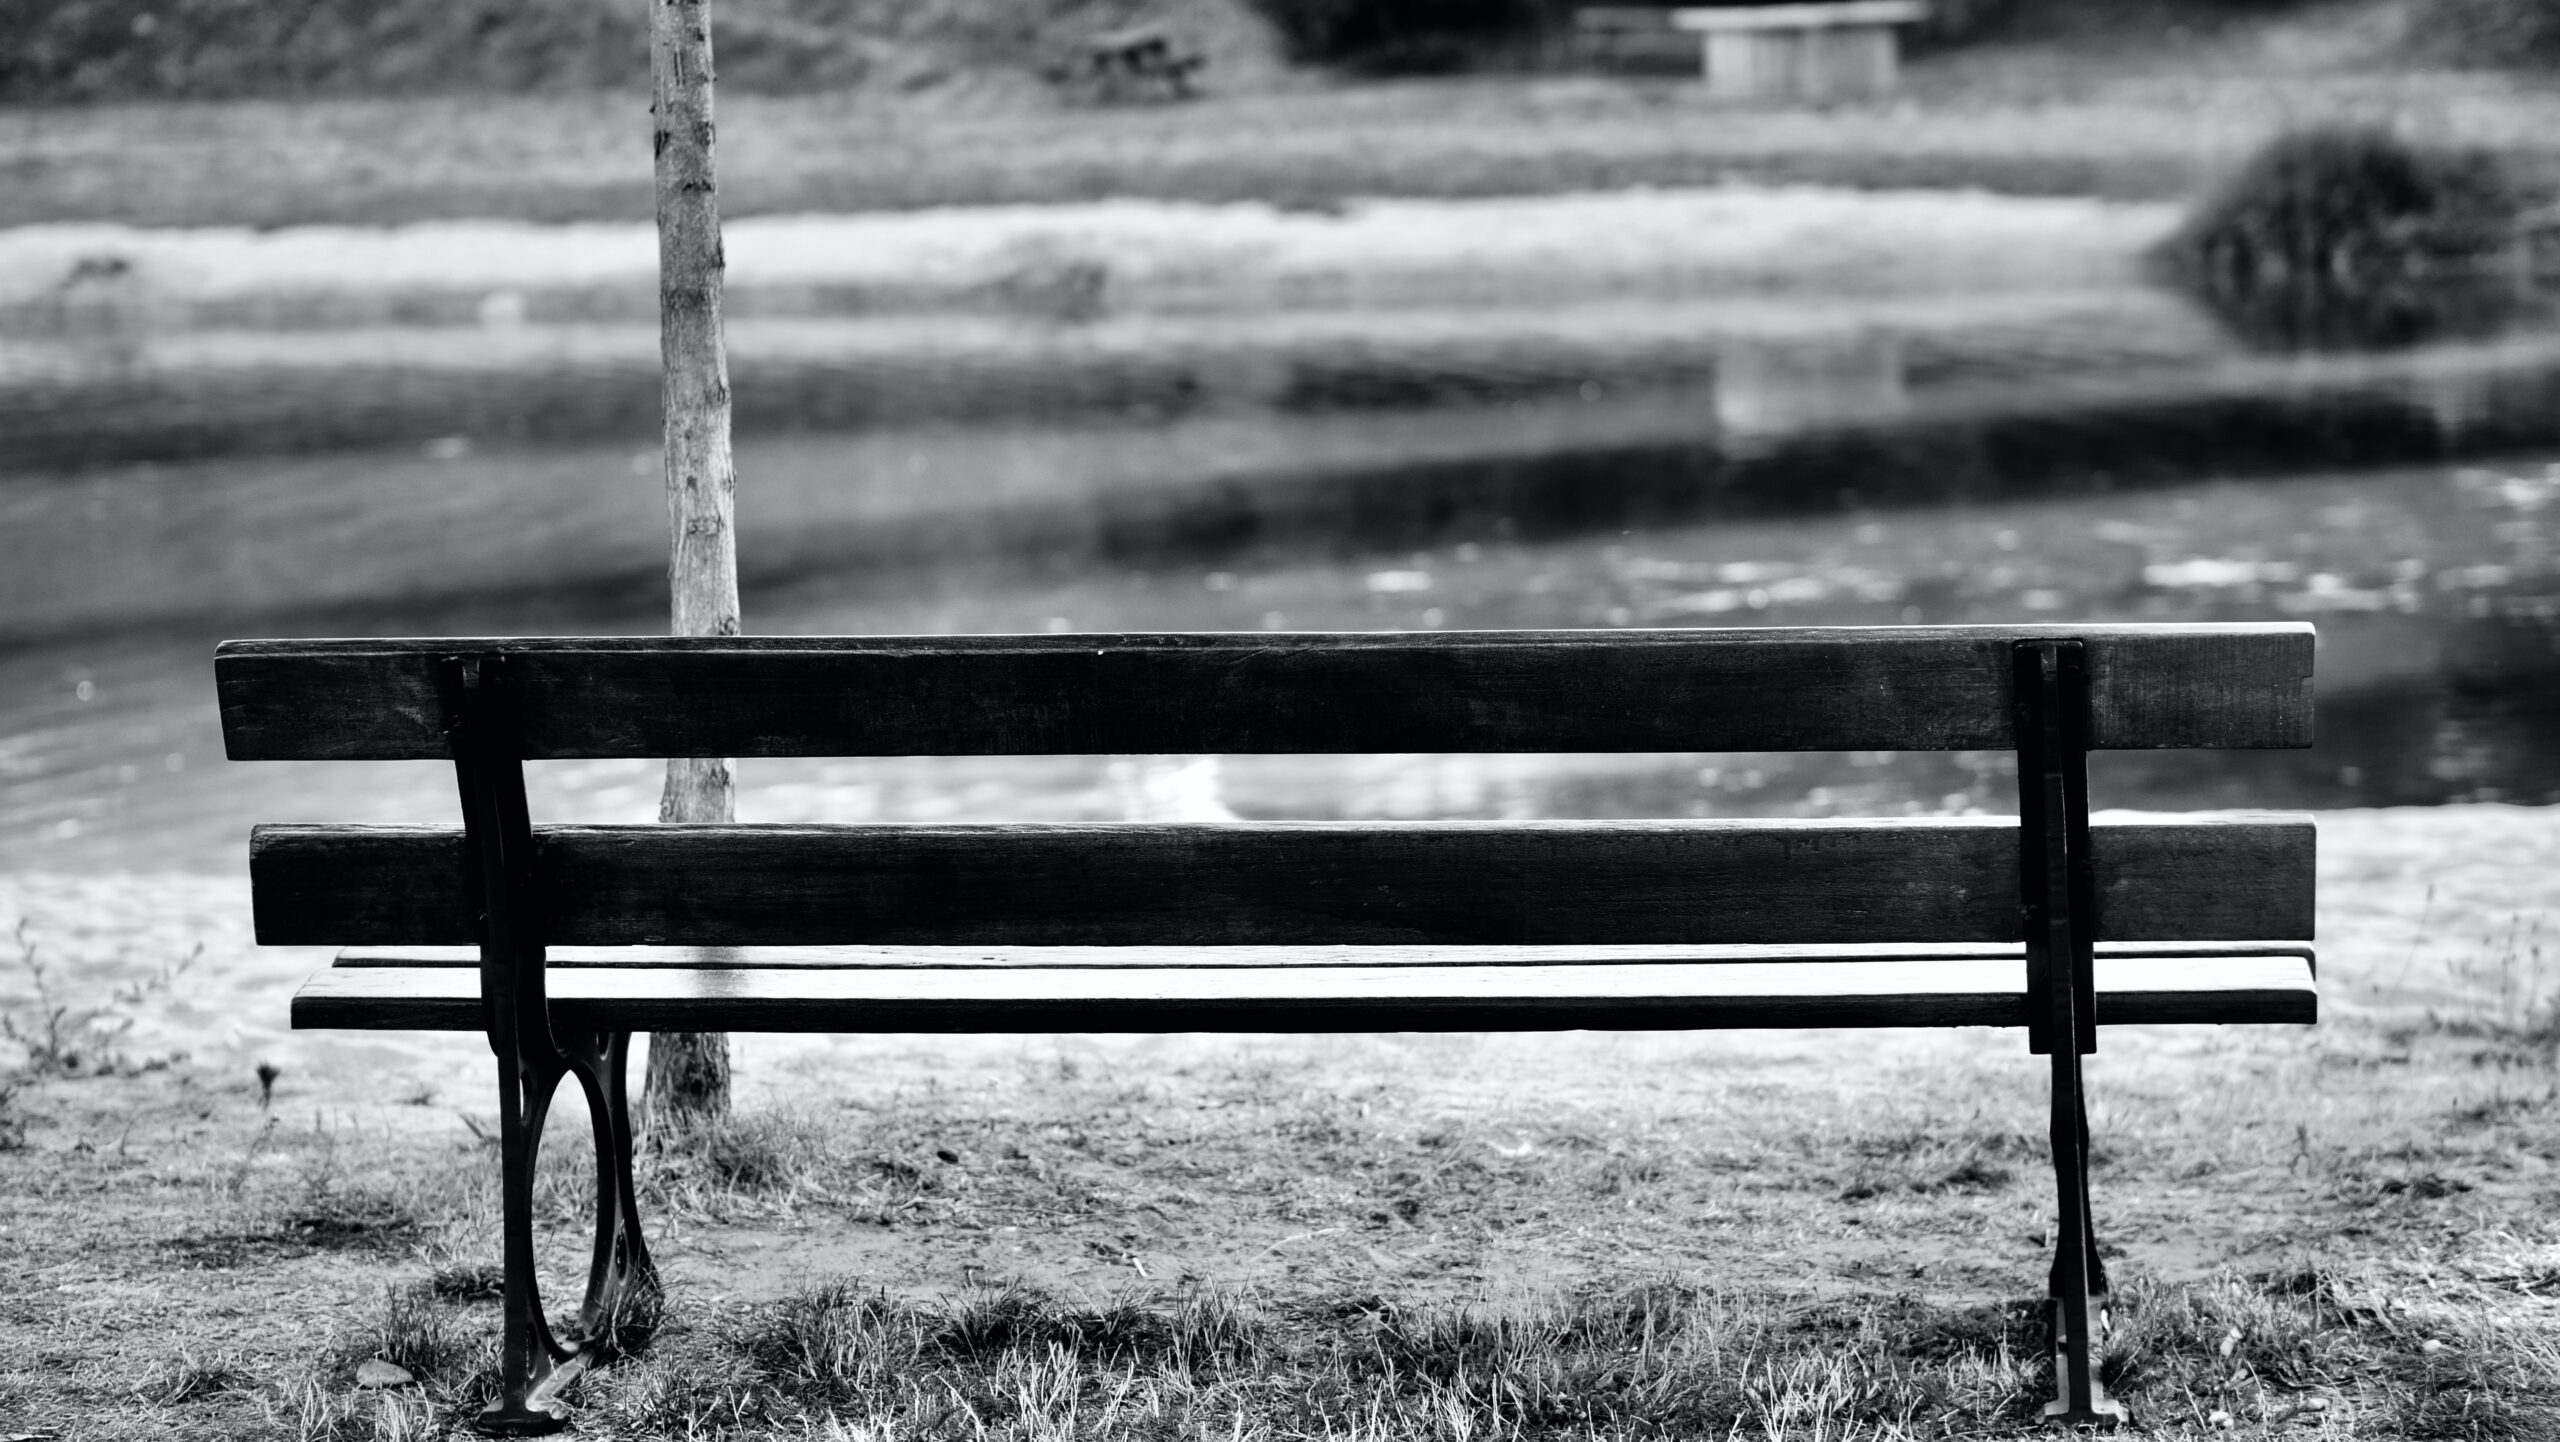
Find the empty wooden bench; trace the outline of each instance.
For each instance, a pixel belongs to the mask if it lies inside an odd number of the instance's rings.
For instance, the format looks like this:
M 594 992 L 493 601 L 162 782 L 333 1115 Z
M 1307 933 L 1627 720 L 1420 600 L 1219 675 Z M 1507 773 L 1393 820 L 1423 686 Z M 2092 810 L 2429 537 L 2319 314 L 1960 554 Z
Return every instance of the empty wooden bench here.
M 352 947 L 295 997 L 295 1026 L 483 1031 L 499 1058 L 503 1166 L 504 1390 L 483 1425 L 532 1432 L 560 1424 L 559 1387 L 600 1354 L 615 1309 L 652 1277 L 636 1214 L 624 1065 L 633 1030 L 972 1032 L 2015 1026 L 2049 1054 L 2059 1242 L 2050 1281 L 2059 1421 L 2118 1417 L 2095 1374 L 2094 1318 L 2106 1291 L 2090 1220 L 2079 1058 L 2108 1024 L 2312 1022 L 2313 828 L 2303 816 L 2216 814 L 2090 822 L 2084 756 L 2092 748 L 2305 746 L 2313 637 L 2305 625 L 1402 634 L 284 641 L 225 643 L 216 661 L 227 748 L 234 759 L 416 758 L 456 765 L 463 826 L 259 826 L 250 853 L 259 940 Z M 2018 754 L 2021 818 L 1044 825 L 549 825 L 529 819 L 520 763 L 534 758 L 818 755 L 1821 750 L 2008 749 Z M 533 1158 L 550 1095 L 573 1075 L 594 1114 L 600 1191 L 593 1267 L 578 1327 L 561 1337 L 547 1327 L 532 1265 Z
M 1701 65 L 1700 42 L 1673 26 L 1671 9 L 1659 6 L 1586 6 L 1572 11 L 1569 34 L 1573 58 L 1587 67 L 1604 70 L 1673 69 L 1691 70 Z
M 1206 55 L 1187 37 L 1160 23 L 1144 23 L 1111 30 L 1088 38 L 1056 78 L 1081 87 L 1097 99 L 1114 100 L 1154 97 L 1171 100 L 1187 99 L 1193 94 L 1192 75 L 1206 65 Z

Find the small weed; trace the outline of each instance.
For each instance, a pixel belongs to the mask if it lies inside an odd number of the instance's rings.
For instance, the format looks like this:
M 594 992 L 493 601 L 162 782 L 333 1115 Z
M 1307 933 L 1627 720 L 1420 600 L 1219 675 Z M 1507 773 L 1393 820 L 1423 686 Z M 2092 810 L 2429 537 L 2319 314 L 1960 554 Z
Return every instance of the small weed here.
M 666 1292 L 654 1267 L 645 1272 L 615 1298 L 609 1311 L 599 1319 L 587 1340 L 604 1359 L 633 1356 L 649 1348 L 666 1322 Z
M 374 1442 L 376 1432 L 364 1398 L 336 1389 L 315 1375 L 290 1384 L 268 1400 L 269 1435 L 287 1442 Z
M 2243 1394 L 2253 1398 L 2262 1384 L 2293 1391 L 2331 1380 L 2349 1370 L 2355 1342 L 2335 1301 L 2335 1283 L 2322 1273 L 2292 1273 L 2254 1285 L 2232 1277 L 2194 1285 L 2164 1285 L 2138 1277 L 2123 1280 L 2113 1301 L 2114 1326 L 2101 1367 L 2108 1384 L 2122 1391 L 2197 1397 L 2235 1412 Z
M 100 1034 L 103 1013 L 92 1010 L 75 1014 L 69 1004 L 56 1001 L 41 953 L 30 935 L 30 922 L 22 917 L 12 931 L 21 967 L 28 973 L 34 994 L 35 1015 L 28 1021 L 0 1012 L 0 1037 L 17 1043 L 25 1053 L 24 1069 L 38 1075 L 67 1075 L 79 1072 L 98 1047 L 124 1028 L 118 1027 Z
M 255 1383 L 238 1351 L 225 1351 L 206 1356 L 184 1348 L 175 1355 L 150 1368 L 134 1386 L 135 1394 L 144 1400 L 166 1406 L 182 1405 L 230 1393 L 250 1390 Z
M 930 1347 L 929 1324 L 922 1312 L 844 1283 L 834 1283 L 789 1297 L 758 1313 L 730 1339 L 733 1349 L 784 1390 L 816 1402 L 840 1401 L 882 1389 L 892 1378 L 910 1373 Z
M 0 1079 L 0 1152 L 11 1152 L 23 1150 L 26 1144 L 26 1118 L 14 1105 L 19 1086 L 14 1080 Z
M 252 1171 L 261 1155 L 273 1145 L 281 1120 L 270 1115 L 250 1142 L 235 1165 L 227 1173 L 220 1188 L 226 1198 L 236 1200 L 244 1191 Z
M 332 1347 L 341 1365 L 337 1370 L 348 1373 L 365 1360 L 377 1358 L 391 1362 L 422 1381 L 449 1380 L 458 1374 L 471 1349 L 464 1330 L 438 1298 L 423 1287 L 385 1286 L 374 1309 Z
M 595 1410 L 604 1436 L 685 1439 L 726 1437 L 790 1407 L 775 1385 L 789 1391 L 789 1381 L 756 1376 L 731 1349 L 695 1344 L 619 1367 L 601 1379 L 602 1400 Z
M 2551 976 L 2543 914 L 2510 915 L 2502 937 L 2493 933 L 2481 951 L 2451 961 L 2448 971 L 2465 993 L 2457 1006 L 2429 1013 L 2430 1029 L 2448 1034 L 2483 1038 L 2547 1065 L 2560 1064 L 2560 980 Z
M 2383 1355 L 2397 1395 L 2392 1435 L 2429 1442 L 2458 1439 L 2468 1442 L 2551 1442 L 2560 1436 L 2560 1366 L 2547 1339 L 2537 1352 L 2475 1317 L 2446 1321 L 2434 1346 L 2398 1347 Z
M 112 1005 L 80 1006 L 61 998 L 28 919 L 22 917 L 11 931 L 20 967 L 27 975 L 34 995 L 34 1013 L 23 1017 L 0 1011 L 0 1038 L 16 1044 L 23 1051 L 23 1070 L 36 1076 L 68 1076 L 158 1070 L 176 1058 L 154 1057 L 136 1060 L 119 1049 L 119 1043 L 136 1022 L 132 1011 L 175 984 L 204 955 L 202 944 L 144 978 L 118 986 L 111 992 Z
M 641 1182 L 649 1206 L 718 1214 L 740 1201 L 768 1202 L 788 1207 L 814 1188 L 823 1169 L 830 1141 L 819 1125 L 789 1115 L 731 1114 L 706 1119 L 680 1130 L 657 1134 L 642 1161 Z
M 1666 1170 L 1660 1160 L 1648 1154 L 1613 1155 L 1601 1165 L 1595 1186 L 1600 1195 L 1615 1195 L 1634 1191 L 1663 1178 Z
M 1960 1191 L 1993 1192 L 2006 1189 L 2015 1179 L 2011 1169 L 1989 1163 L 1977 1157 L 1968 1160 L 1921 1189 L 1928 1191 Z
M 497 1300 L 504 1295 L 504 1269 L 497 1263 L 450 1262 L 436 1267 L 424 1284 L 430 1294 L 446 1301 L 469 1302 Z
M 2393 1178 L 2382 1181 L 2377 1189 L 2384 1195 L 2402 1195 L 2421 1200 L 2437 1200 L 2474 1190 L 2471 1183 L 2430 1171 L 2411 1178 Z

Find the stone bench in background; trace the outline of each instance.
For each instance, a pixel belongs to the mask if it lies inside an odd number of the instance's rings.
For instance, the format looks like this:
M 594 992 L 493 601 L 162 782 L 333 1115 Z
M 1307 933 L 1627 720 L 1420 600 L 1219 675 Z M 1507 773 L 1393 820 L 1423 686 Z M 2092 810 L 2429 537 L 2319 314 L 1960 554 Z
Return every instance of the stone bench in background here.
M 1869 98 L 1893 92 L 1898 82 L 1898 27 L 1926 20 L 1928 9 L 1920 0 L 1844 0 L 1840 3 L 1684 8 L 1667 11 L 1670 29 L 1700 35 L 1702 72 L 1712 95 L 1734 100 L 1836 100 Z

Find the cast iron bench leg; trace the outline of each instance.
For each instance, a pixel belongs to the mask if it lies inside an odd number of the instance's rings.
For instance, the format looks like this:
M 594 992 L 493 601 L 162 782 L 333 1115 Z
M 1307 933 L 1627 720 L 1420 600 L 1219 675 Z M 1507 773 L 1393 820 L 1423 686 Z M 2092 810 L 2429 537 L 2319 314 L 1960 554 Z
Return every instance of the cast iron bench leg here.
M 577 1034 L 562 1043 L 586 1096 L 593 1121 L 596 1152 L 596 1233 L 588 1282 L 572 1344 L 601 1361 L 639 1348 L 654 1329 L 660 1298 L 655 1270 L 648 1256 L 639 1222 L 633 1166 L 634 1136 L 628 1103 L 627 1070 L 629 1032 Z
M 532 1207 L 536 1160 L 552 1094 L 566 1071 L 565 1058 L 519 1056 L 498 1058 L 501 1111 L 502 1215 L 504 1282 L 500 1367 L 501 1395 L 475 1419 L 480 1431 L 501 1435 L 533 1435 L 560 1430 L 569 1418 L 557 1395 L 584 1367 L 579 1354 L 554 1338 L 545 1316 L 535 1269 Z
M 627 1090 L 628 1033 L 594 1033 L 564 1037 L 558 1055 L 547 1061 L 500 1061 L 503 1235 L 505 1276 L 500 1395 L 476 1420 L 480 1431 L 501 1435 L 534 1435 L 557 1431 L 569 1420 L 559 1395 L 582 1371 L 642 1344 L 655 1321 L 659 1290 L 638 1223 Z M 589 1104 L 596 1152 L 596 1232 L 588 1281 L 574 1330 L 564 1338 L 553 1333 L 544 1309 L 534 1262 L 532 1210 L 536 1164 L 549 1105 L 562 1076 L 575 1076 Z
M 2021 807 L 2021 897 L 2027 946 L 2030 1050 L 2051 1055 L 2049 1136 L 2056 1181 L 2055 1257 L 2049 1277 L 2046 1313 L 2054 1360 L 2056 1398 L 2042 1410 L 2046 1421 L 2068 1425 L 2112 1425 L 2126 1420 L 2125 1408 L 2106 1397 L 2096 1353 L 2108 1289 L 2094 1234 L 2088 1172 L 2088 1127 L 2081 1057 L 2095 1051 L 2094 960 L 2095 882 L 2090 860 L 2086 765 L 2088 681 L 2084 648 L 2077 642 L 2024 642 L 2015 649 L 2014 690 Z
M 502 658 L 456 657 L 444 668 L 467 845 L 482 894 L 482 997 L 500 1075 L 504 1289 L 499 1396 L 475 1420 L 479 1430 L 504 1436 L 557 1432 L 569 1419 L 560 1393 L 587 1368 L 644 1340 L 655 1319 L 658 1286 L 638 1225 L 627 1083 L 628 1033 L 557 1032 L 549 1014 L 538 894 L 539 874 L 524 792 L 518 719 Z M 577 1078 L 591 1115 L 596 1173 L 595 1238 L 586 1291 L 574 1329 L 566 1339 L 553 1334 L 543 1306 L 534 1257 L 533 1193 L 543 1127 L 558 1084 L 570 1074 Z
M 2088 1129 L 2078 1049 L 2059 1045 L 2053 1049 L 2053 1098 L 2051 1136 L 2057 1187 L 2056 1253 L 2050 1276 L 2046 1314 L 2054 1355 L 2056 1398 L 2042 1409 L 2046 1421 L 2070 1425 L 2114 1425 L 2128 1420 L 2124 1407 L 2107 1396 L 2099 1372 L 2098 1348 L 2106 1322 L 2108 1285 L 2095 1234 L 2088 1180 Z

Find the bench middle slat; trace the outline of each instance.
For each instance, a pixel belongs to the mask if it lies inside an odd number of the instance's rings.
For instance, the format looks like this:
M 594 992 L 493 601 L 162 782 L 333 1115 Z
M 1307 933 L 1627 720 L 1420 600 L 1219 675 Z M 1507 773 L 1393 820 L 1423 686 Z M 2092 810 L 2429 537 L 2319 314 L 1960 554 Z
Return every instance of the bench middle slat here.
M 1689 821 L 1147 825 L 563 826 L 536 830 L 545 940 L 564 945 L 1192 945 L 2005 942 L 2019 940 L 2016 821 L 1984 817 L 1871 821 Z M 2311 938 L 2314 832 L 2308 817 L 2253 813 L 2110 822 L 2092 828 L 2100 937 L 2129 941 Z M 478 931 L 460 831 L 447 828 L 268 826 L 254 833 L 251 863 L 258 937 L 265 944 L 400 945 L 473 943 Z

